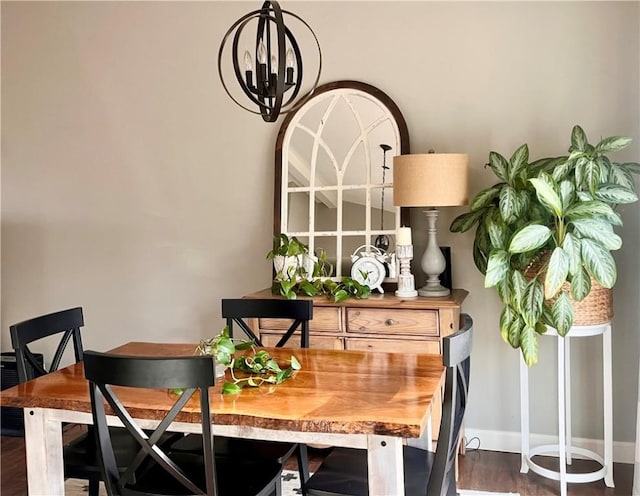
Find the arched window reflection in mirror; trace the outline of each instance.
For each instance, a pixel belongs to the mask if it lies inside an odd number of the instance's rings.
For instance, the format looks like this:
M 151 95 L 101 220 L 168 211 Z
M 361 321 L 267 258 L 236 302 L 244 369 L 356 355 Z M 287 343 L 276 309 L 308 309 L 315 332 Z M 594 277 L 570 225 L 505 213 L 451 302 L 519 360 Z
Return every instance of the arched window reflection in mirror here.
M 312 254 L 324 249 L 333 268 L 332 277 L 337 278 L 350 275 L 352 262 L 350 257 L 361 245 L 374 245 L 379 236 L 386 235 L 390 240 L 389 252 L 395 250 L 395 234 L 399 225 L 409 225 L 409 210 L 393 206 L 393 156 L 409 153 L 409 138 L 405 121 L 398 107 L 385 93 L 373 86 L 358 81 L 338 81 L 318 87 L 312 96 L 296 112 L 288 114 L 279 131 L 276 147 L 274 234 L 284 233 L 307 240 Z

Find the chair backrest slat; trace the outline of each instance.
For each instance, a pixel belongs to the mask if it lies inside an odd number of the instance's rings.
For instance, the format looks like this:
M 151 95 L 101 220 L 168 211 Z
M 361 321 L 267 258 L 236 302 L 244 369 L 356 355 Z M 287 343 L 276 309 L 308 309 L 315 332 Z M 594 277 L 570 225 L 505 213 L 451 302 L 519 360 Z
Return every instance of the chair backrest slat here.
M 462 423 L 467 405 L 470 373 L 470 358 L 472 346 L 473 321 L 467 314 L 461 314 L 461 329 L 453 334 L 443 338 L 443 364 L 447 367 L 440 429 L 434 463 L 430 475 L 427 492 L 428 496 L 446 496 L 449 492 L 451 484 L 455 488 L 455 459 L 461 432 Z
M 33 318 L 10 326 L 12 345 L 15 351 L 18 376 L 21 383 L 49 373 L 58 369 L 63 355 L 69 343 L 73 343 L 74 354 L 76 362 L 83 360 L 83 349 L 80 330 L 84 325 L 83 313 L 82 308 L 78 307 Z M 56 350 L 48 368 L 43 367 L 36 359 L 34 354 L 28 345 L 32 343 L 57 334 L 61 334 Z
M 240 298 L 236 299 L 222 299 L 222 317 L 226 319 L 232 337 L 234 324 L 238 325 L 247 335 L 252 340 L 259 346 L 263 345 L 256 331 L 249 326 L 245 319 L 273 318 L 288 319 L 294 321 L 276 345 L 278 347 L 284 346 L 299 327 L 301 331 L 301 348 L 309 347 L 309 322 L 313 317 L 313 301 L 304 299 L 295 300 L 277 299 L 268 299 Z
M 93 417 L 106 486 L 109 494 L 120 494 L 129 486 L 135 483 L 138 472 L 149 458 L 193 494 L 216 494 L 215 465 L 209 401 L 209 390 L 215 383 L 214 360 L 208 356 L 176 357 L 147 357 L 118 355 L 86 351 L 84 355 L 85 375 L 89 382 Z M 173 461 L 158 443 L 176 417 L 195 393 L 199 393 L 202 416 L 203 450 L 205 461 L 205 488 L 201 487 L 188 476 L 177 463 Z M 183 389 L 182 394 L 176 397 L 175 402 L 156 428 L 150 435 L 140 427 L 120 400 L 112 386 L 158 389 Z M 104 407 L 104 399 L 141 447 L 124 474 L 119 473 L 116 464 Z

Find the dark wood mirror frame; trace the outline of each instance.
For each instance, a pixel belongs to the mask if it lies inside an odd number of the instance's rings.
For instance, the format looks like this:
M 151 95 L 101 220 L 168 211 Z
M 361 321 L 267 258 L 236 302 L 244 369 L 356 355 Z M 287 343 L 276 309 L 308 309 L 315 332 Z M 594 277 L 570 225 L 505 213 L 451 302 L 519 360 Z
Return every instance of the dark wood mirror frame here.
M 274 209 L 273 232 L 274 236 L 281 233 L 282 217 L 282 207 L 283 201 L 282 196 L 283 164 L 283 148 L 286 134 L 290 124 L 299 111 L 306 109 L 306 104 L 318 96 L 336 89 L 354 89 L 370 95 L 379 101 L 387 110 L 397 125 L 399 136 L 400 154 L 410 154 L 409 135 L 406 122 L 399 108 L 391 98 L 379 88 L 363 82 L 350 80 L 342 80 L 325 84 L 318 87 L 299 109 L 286 115 L 278 132 L 275 149 L 274 199 Z M 404 226 L 410 226 L 410 209 L 402 207 L 400 211 L 400 224 Z M 393 157 L 388 157 L 391 161 Z

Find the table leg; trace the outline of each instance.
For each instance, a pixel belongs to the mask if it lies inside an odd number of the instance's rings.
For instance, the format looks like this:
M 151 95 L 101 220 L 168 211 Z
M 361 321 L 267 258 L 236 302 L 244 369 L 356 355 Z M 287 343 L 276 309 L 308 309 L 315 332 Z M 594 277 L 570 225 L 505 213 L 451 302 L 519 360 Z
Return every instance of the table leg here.
M 529 394 L 528 387 L 529 383 L 528 378 L 528 367 L 520 353 L 520 376 L 521 428 L 521 473 L 528 473 L 529 467 L 527 460 L 530 448 L 529 443 Z
M 604 464 L 606 471 L 604 480 L 607 487 L 614 487 L 613 472 L 613 452 L 612 399 L 612 354 L 611 331 L 611 324 L 606 326 L 603 335 L 603 374 L 604 406 L 603 417 L 604 415 Z
M 373 435 L 368 437 L 367 445 L 368 461 L 369 492 L 370 496 L 379 496 L 400 495 L 404 494 L 403 449 L 403 439 L 398 437 L 380 436 Z
M 567 334 L 564 338 L 565 342 L 565 360 L 564 369 L 565 391 L 565 409 L 566 437 L 566 459 L 569 466 L 572 462 L 572 456 L 571 452 L 572 442 L 572 430 L 571 395 L 571 379 L 570 342 L 570 338 Z
M 566 399 L 565 392 L 565 376 L 566 372 L 565 367 L 565 345 L 564 338 L 560 337 L 558 339 L 558 419 L 559 433 L 558 438 L 559 443 L 558 447 L 559 461 L 560 492 L 561 496 L 567 496 L 567 482 L 566 429 L 565 422 L 566 418 L 565 411 L 565 403 Z
M 63 455 L 62 428 L 61 422 L 49 419 L 47 410 L 24 408 L 25 426 L 25 440 L 27 471 L 27 477 L 29 496 L 41 496 L 45 494 L 51 496 L 64 495 L 64 478 Z

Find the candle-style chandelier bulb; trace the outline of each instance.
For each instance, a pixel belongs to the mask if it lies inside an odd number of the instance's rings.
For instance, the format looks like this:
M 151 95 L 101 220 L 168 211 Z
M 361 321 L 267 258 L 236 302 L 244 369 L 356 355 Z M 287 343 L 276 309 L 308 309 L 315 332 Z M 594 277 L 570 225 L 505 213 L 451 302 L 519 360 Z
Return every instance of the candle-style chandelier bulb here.
M 244 55 L 244 60 L 245 70 L 249 72 L 253 70 L 253 60 L 249 51 L 250 50 L 245 50 Z
M 295 58 L 293 50 L 289 47 L 286 53 L 286 67 L 289 68 L 293 68 L 295 64 Z
M 261 64 L 266 64 L 267 62 L 267 51 L 266 46 L 263 40 L 261 38 L 258 47 L 257 54 L 258 62 Z
M 295 111 L 318 86 L 322 62 L 321 50 L 315 34 L 308 24 L 296 14 L 281 9 L 277 1 L 265 0 L 260 9 L 250 12 L 236 21 L 224 36 L 218 54 L 218 71 L 223 87 L 231 99 L 244 109 L 254 113 L 259 113 L 266 122 L 274 122 L 280 114 Z M 302 93 L 303 75 L 303 59 L 299 44 L 293 34 L 307 33 L 304 46 L 317 46 L 317 73 L 311 86 L 306 93 Z M 243 94 L 258 111 L 244 105 L 234 95 L 225 81 L 223 67 L 230 59 L 235 77 Z M 255 43 L 254 47 L 243 52 L 241 48 L 248 43 Z M 248 35 L 248 26 L 257 26 L 257 32 Z M 310 66 L 305 58 L 305 68 Z M 298 94 L 303 95 L 297 100 Z M 227 58 L 229 52 L 231 57 Z

